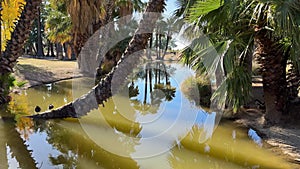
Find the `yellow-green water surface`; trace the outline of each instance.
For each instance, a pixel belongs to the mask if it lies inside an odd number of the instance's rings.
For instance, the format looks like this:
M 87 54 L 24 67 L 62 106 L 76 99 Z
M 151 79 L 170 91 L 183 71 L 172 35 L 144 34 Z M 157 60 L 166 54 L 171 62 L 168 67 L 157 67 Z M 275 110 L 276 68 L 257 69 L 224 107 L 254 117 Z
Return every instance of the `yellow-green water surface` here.
M 155 169 L 199 169 L 268 168 L 278 168 L 287 169 L 295 167 L 281 157 L 271 152 L 259 144 L 255 143 L 248 135 L 248 129 L 239 128 L 229 122 L 219 124 L 215 127 L 214 114 L 205 112 L 187 99 L 180 91 L 180 86 L 184 80 L 193 75 L 193 72 L 177 64 L 166 64 L 162 70 L 158 72 L 159 66 L 145 66 L 138 70 L 129 78 L 128 89 L 124 93 L 130 93 L 128 98 L 121 94 L 109 99 L 105 106 L 91 112 L 86 116 L 79 119 L 50 120 L 46 121 L 40 120 L 36 121 L 22 116 L 33 114 L 35 106 L 40 106 L 43 112 L 48 109 L 49 104 L 53 104 L 56 108 L 65 104 L 85 93 L 93 84 L 93 79 L 89 78 L 76 79 L 32 88 L 13 95 L 13 101 L 6 107 L 1 107 L 0 134 L 0 168 L 43 168 L 47 169 L 56 168 L 86 168 L 90 169 L 97 168 L 123 168 L 132 169 L 136 168 Z M 167 75 L 163 70 L 167 70 Z

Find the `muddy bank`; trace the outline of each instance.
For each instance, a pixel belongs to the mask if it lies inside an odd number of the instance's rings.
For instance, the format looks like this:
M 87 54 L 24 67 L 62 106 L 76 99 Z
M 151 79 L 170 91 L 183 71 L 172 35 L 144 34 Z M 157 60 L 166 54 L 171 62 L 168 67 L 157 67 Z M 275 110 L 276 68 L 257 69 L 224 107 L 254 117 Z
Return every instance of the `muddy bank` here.
M 237 124 L 244 127 L 251 128 L 257 131 L 258 133 L 264 140 L 269 146 L 268 148 L 276 153 L 280 154 L 284 154 L 287 160 L 299 165 L 300 169 L 300 125 L 295 123 L 287 123 L 279 125 L 275 125 L 271 126 L 269 125 L 265 125 L 264 122 L 263 113 L 258 109 L 245 109 L 238 115 L 234 121 Z

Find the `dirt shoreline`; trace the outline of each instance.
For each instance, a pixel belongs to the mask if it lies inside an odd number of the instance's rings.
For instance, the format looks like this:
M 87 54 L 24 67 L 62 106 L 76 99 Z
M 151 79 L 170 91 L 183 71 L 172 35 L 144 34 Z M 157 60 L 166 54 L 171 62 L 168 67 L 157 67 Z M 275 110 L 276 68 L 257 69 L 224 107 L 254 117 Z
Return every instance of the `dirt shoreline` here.
M 26 83 L 22 88 L 22 89 L 26 89 L 32 87 L 44 84 L 52 83 L 64 80 L 83 77 L 83 76 L 80 72 L 77 67 L 77 62 L 75 61 L 63 61 L 52 59 L 38 59 L 23 57 L 22 57 L 18 59 L 18 62 L 14 70 L 14 74 L 18 82 L 19 81 L 25 81 Z
M 245 109 L 239 116 L 239 113 L 233 122 L 244 127 L 251 128 L 255 129 L 260 134 L 267 144 L 271 145 L 270 149 L 276 153 L 285 155 L 287 160 L 299 165 L 300 169 L 300 125 L 292 124 L 287 124 L 284 126 L 271 126 L 271 127 L 263 125 L 263 113 L 257 109 Z M 42 59 L 37 59 L 21 57 L 18 61 L 18 63 L 15 68 L 15 76 L 18 81 L 27 81 L 26 85 L 22 89 L 44 84 L 56 82 L 69 79 L 83 77 L 83 76 L 78 70 L 76 61 L 65 61 Z M 259 85 L 254 84 L 254 92 L 253 94 L 254 98 L 262 99 L 260 95 L 261 95 L 261 91 L 259 89 Z
M 237 115 L 233 122 L 240 126 L 253 129 L 257 131 L 258 135 L 262 137 L 265 143 L 267 143 L 266 147 L 276 154 L 282 155 L 289 161 L 295 164 L 297 164 L 297 168 L 300 168 L 300 125 L 296 124 L 272 125 L 274 126 L 266 125 L 264 123 L 264 117 L 263 119 L 264 114 L 258 109 L 244 109 L 241 113 Z

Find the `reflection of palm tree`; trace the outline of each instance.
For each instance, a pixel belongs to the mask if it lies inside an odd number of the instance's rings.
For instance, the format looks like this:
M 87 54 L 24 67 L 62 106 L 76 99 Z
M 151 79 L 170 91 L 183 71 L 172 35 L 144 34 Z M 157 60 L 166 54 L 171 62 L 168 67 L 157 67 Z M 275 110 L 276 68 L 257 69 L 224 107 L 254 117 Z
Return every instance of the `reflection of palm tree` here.
M 31 151 L 29 150 L 28 149 L 20 135 L 15 128 L 15 125 L 14 116 L 10 114 L 5 114 L 3 113 L 7 111 L 2 111 L 1 115 L 2 119 L 0 122 L 0 136 L 1 140 L 0 142 L 1 150 L 0 155 L 1 153 L 0 161 L 1 159 L 1 165 L 0 163 L 1 168 L 9 168 L 4 166 L 8 166 L 8 162 L 6 158 L 7 157 L 6 155 L 11 153 L 12 157 L 13 157 L 18 161 L 20 168 L 28 169 L 37 168 L 36 165 L 35 161 L 31 156 Z M 5 152 L 9 149 L 6 148 L 9 147 L 11 152 Z
M 128 88 L 129 92 L 129 98 L 135 97 L 139 94 L 139 90 L 137 86 L 134 86 L 134 81 L 132 80 L 131 84 Z
M 159 89 L 165 94 L 165 98 L 167 101 L 171 101 L 175 96 L 176 88 L 172 87 L 170 84 L 169 77 L 169 73 L 168 73 L 166 65 L 162 62 L 158 62 L 156 63 L 160 69 L 161 65 L 163 66 L 165 79 L 165 84 L 161 84 L 160 81 L 160 72 L 161 72 L 159 68 L 158 72 L 159 70 L 158 74 L 159 74 L 158 78 L 158 82 L 159 83 L 155 84 L 155 89 Z M 168 68 L 171 69 L 171 68 L 172 67 Z
M 73 123 L 69 126 L 64 123 L 58 124 L 54 122 L 50 122 L 51 127 L 46 128 L 47 133 L 48 137 L 47 141 L 50 144 L 62 153 L 56 157 L 50 156 L 50 160 L 53 165 L 61 165 L 65 168 L 87 168 L 85 161 L 88 163 L 88 167 L 107 168 L 138 168 L 136 162 L 130 158 L 122 157 L 114 154 L 105 150 L 98 145 L 89 138 L 81 128 L 80 123 Z
M 165 97 L 166 101 L 172 101 L 175 96 L 176 88 L 171 86 L 167 84 L 166 85 L 160 84 L 156 84 L 154 88 L 157 89 L 161 90 L 164 94 L 164 99 Z
M 145 89 L 144 94 L 144 99 L 143 103 L 146 104 L 147 100 L 147 95 L 148 89 L 147 91 L 148 83 L 148 64 L 146 64 L 145 77 L 144 76 L 145 81 L 144 85 L 145 83 L 145 86 L 144 91 Z M 152 80 L 151 78 L 150 81 Z
M 171 101 L 175 96 L 176 88 L 175 88 L 170 85 L 168 71 L 167 72 L 167 67 L 162 62 L 158 62 L 154 63 L 155 68 L 156 68 L 154 72 L 152 71 L 152 67 L 150 63 L 146 63 L 145 70 L 142 71 L 137 73 L 137 77 L 141 79 L 144 79 L 144 89 L 143 104 L 141 103 L 136 99 L 131 101 L 134 106 L 135 109 L 139 110 L 143 114 L 148 112 L 152 113 L 156 113 L 157 111 L 164 99 L 167 101 Z M 165 78 L 165 84 L 161 84 L 160 78 L 163 77 L 163 76 L 160 76 L 160 69 L 157 69 L 157 67 L 161 67 L 162 65 L 164 69 L 164 74 L 163 74 Z M 150 102 L 147 103 L 148 93 L 149 91 L 150 93 Z M 154 87 L 153 84 L 153 76 L 154 78 Z M 157 71 L 158 73 L 159 76 L 157 76 Z

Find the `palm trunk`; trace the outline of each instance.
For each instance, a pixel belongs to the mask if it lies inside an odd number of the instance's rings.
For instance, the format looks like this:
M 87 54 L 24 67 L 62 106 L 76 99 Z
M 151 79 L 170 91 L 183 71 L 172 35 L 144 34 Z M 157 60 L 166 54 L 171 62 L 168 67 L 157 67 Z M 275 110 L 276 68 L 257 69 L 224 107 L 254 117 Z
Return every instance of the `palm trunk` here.
M 9 74 L 13 72 L 13 68 L 15 65 L 18 58 L 18 57 L 22 55 L 24 51 L 23 48 L 27 39 L 28 39 L 33 22 L 38 15 L 38 8 L 41 3 L 42 0 L 27 0 L 26 5 L 25 5 L 15 29 L 14 30 L 11 35 L 11 39 L 7 42 L 6 49 L 2 54 L 2 57 L 0 57 L 0 79 L 2 79 L 0 83 L 0 104 L 2 104 L 8 101 L 9 99 L 7 96 L 9 88 L 8 84 L 3 79 L 8 78 Z
M 159 38 L 158 32 L 157 32 L 156 33 L 155 44 L 157 57 L 156 58 L 158 61 L 159 57 L 159 46 L 158 39 L 159 39 L 158 36 Z M 158 26 L 157 28 L 156 32 L 157 31 L 158 31 Z
M 92 31 L 88 30 L 85 32 L 84 33 L 76 32 L 73 35 L 74 39 L 73 40 L 74 51 L 76 56 L 79 56 L 82 49 L 85 45 L 89 38 L 101 27 L 105 25 L 113 19 L 114 5 L 115 2 L 112 0 L 106 0 L 106 4 L 105 9 L 107 15 L 106 16 L 104 20 L 95 22 L 91 27 L 92 27 Z M 82 15 L 82 12 L 79 12 L 79 17 L 81 13 Z M 98 17 L 97 15 L 96 17 Z
M 50 57 L 50 42 L 51 41 L 47 40 L 47 52 L 46 57 Z
M 145 32 L 146 29 L 148 32 L 152 32 L 155 24 L 157 20 L 160 15 L 153 15 L 149 16 L 148 12 L 154 12 L 159 13 L 163 12 L 165 5 L 164 0 L 151 0 L 146 8 L 146 12 L 143 17 L 135 34 L 129 44 L 117 66 L 113 68 L 111 72 L 104 78 L 90 91 L 87 94 L 68 104 L 55 110 L 41 114 L 29 116 L 33 118 L 54 119 L 52 118 L 80 117 L 85 115 L 93 109 L 97 109 L 99 104 L 105 105 L 104 104 L 105 101 L 112 96 L 112 91 L 117 91 L 119 87 L 123 86 L 128 76 L 136 66 L 139 62 L 140 57 L 141 59 L 142 52 L 135 52 L 142 50 L 146 48 L 147 42 L 151 35 L 151 33 L 147 33 L 139 34 L 141 32 Z M 130 58 L 127 57 L 130 56 Z
M 298 91 L 300 84 L 300 76 L 299 71 L 297 67 L 294 63 L 289 63 L 290 67 L 290 68 L 287 73 L 287 84 L 288 96 L 289 96 L 288 100 L 293 102 L 293 101 L 297 100 L 298 96 Z
M 258 56 L 258 61 L 262 66 L 261 70 L 263 81 L 263 87 L 266 110 L 265 118 L 267 122 L 272 123 L 278 123 L 281 119 L 283 114 L 285 114 L 287 109 L 287 98 L 286 71 L 286 67 L 287 59 L 282 49 L 282 45 L 281 45 L 274 41 L 269 38 L 267 34 L 267 30 L 260 30 L 255 37 L 255 42 L 257 47 L 256 52 Z
M 152 65 L 149 69 L 149 86 L 150 92 L 149 90 L 151 96 L 152 90 Z
M 37 24 L 38 22 L 37 27 L 37 57 L 39 57 L 37 58 L 44 57 L 43 43 L 42 40 L 42 34 L 41 30 L 42 28 L 41 23 L 42 25 L 41 20 L 41 12 L 39 7 L 38 10 L 38 15 Z
M 55 57 L 54 49 L 54 45 L 51 41 L 50 44 L 50 55 L 51 57 Z
M 63 43 L 64 57 L 63 61 L 64 60 L 70 60 L 71 58 L 71 53 L 69 44 L 66 42 L 67 43 Z
M 170 30 L 168 30 L 166 41 L 166 44 L 163 55 L 162 54 L 162 59 L 163 61 L 167 52 L 170 40 L 171 39 Z
M 159 51 L 158 49 L 159 53 L 159 60 L 163 59 L 162 58 L 162 36 L 163 35 L 159 34 Z
M 146 104 L 147 102 L 147 95 L 148 87 L 147 89 L 148 85 L 148 66 L 146 66 L 145 74 L 145 78 L 144 76 L 145 80 L 144 87 L 145 85 L 144 90 L 144 99 L 143 103 Z
M 62 45 L 60 43 L 56 43 L 56 55 L 57 59 L 62 60 L 63 56 L 63 52 Z
M 114 2 L 111 0 L 107 0 L 106 3 L 106 11 L 107 13 L 105 19 L 102 24 L 108 26 L 105 26 L 103 31 L 105 32 L 103 38 L 104 39 L 108 39 L 106 38 L 110 37 L 110 30 L 113 30 L 112 25 L 111 25 L 107 23 L 112 22 L 113 18 L 113 13 L 114 7 L 115 9 Z M 103 44 L 105 45 L 101 45 L 99 57 L 97 59 L 96 63 L 98 64 L 96 69 L 96 73 L 95 78 L 96 76 L 95 83 L 95 84 L 99 83 L 101 79 L 105 74 L 103 70 L 102 69 L 103 63 L 104 65 L 104 60 L 107 60 L 107 54 L 108 56 L 107 50 L 108 52 L 107 45 Z M 90 72 L 94 72 L 94 70 L 93 70 Z
M 152 60 L 152 53 L 153 39 L 153 34 L 151 34 L 149 41 L 149 47 L 147 55 L 147 58 Z

